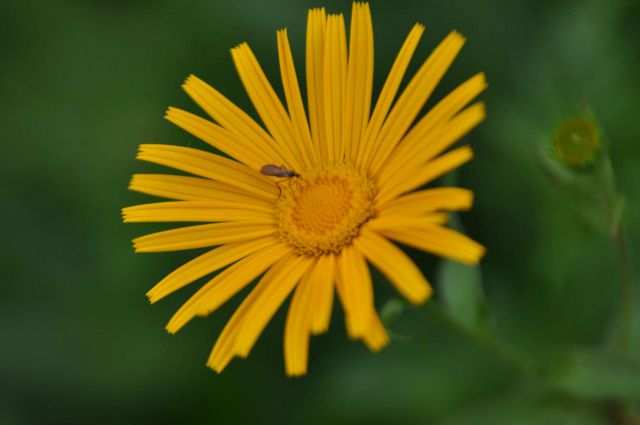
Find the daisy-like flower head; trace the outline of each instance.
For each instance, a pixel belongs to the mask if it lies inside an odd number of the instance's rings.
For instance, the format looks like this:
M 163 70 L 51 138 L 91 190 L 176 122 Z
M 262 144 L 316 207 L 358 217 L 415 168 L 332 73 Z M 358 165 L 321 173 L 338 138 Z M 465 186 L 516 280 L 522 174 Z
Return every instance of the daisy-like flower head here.
M 376 100 L 372 102 L 373 60 L 373 30 L 368 3 L 354 3 L 348 39 L 343 15 L 327 15 L 324 9 L 309 10 L 306 45 L 306 110 L 286 30 L 276 32 L 284 103 L 280 99 L 246 42 L 231 50 L 236 69 L 263 125 L 257 123 L 222 94 L 193 75 L 182 86 L 189 95 L 213 120 L 170 107 L 165 118 L 228 156 L 186 147 L 148 144 L 141 146 L 137 158 L 193 175 L 134 174 L 129 189 L 173 200 L 124 208 L 124 222 L 206 222 L 152 234 L 133 240 L 136 253 L 212 248 L 172 272 L 146 294 L 153 303 L 196 280 L 222 270 L 199 289 L 173 316 L 165 328 L 174 334 L 195 316 L 207 316 L 256 279 L 260 280 L 236 310 L 219 337 L 206 364 L 221 372 L 235 356 L 246 357 L 269 320 L 289 295 L 293 294 L 286 321 L 284 348 L 286 371 L 290 376 L 306 373 L 309 335 L 327 331 L 336 291 L 345 313 L 347 333 L 376 352 L 390 341 L 375 309 L 369 263 L 379 270 L 410 303 L 421 304 L 431 296 L 431 286 L 410 258 L 393 241 L 468 264 L 477 263 L 484 252 L 483 246 L 446 227 L 447 211 L 466 210 L 472 206 L 472 192 L 463 188 L 443 187 L 420 190 L 422 186 L 473 158 L 468 145 L 444 152 L 486 117 L 483 103 L 468 104 L 487 87 L 482 72 L 463 83 L 422 117 L 418 114 L 466 41 L 458 32 L 452 32 L 437 46 L 400 94 L 399 87 L 425 27 L 416 23 L 404 42 Z

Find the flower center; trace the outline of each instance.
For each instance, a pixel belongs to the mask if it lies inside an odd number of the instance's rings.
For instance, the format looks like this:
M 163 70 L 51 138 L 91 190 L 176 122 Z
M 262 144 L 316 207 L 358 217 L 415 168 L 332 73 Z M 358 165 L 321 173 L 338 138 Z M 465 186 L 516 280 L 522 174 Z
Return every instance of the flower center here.
M 375 194 L 375 187 L 371 181 L 349 164 L 336 164 L 300 173 L 300 177 L 291 179 L 280 184 L 281 193 L 276 205 L 276 215 L 279 222 L 279 236 L 282 241 L 294 247 L 299 254 L 316 256 L 331 252 L 338 253 L 356 237 L 360 228 L 373 214 L 373 201 Z

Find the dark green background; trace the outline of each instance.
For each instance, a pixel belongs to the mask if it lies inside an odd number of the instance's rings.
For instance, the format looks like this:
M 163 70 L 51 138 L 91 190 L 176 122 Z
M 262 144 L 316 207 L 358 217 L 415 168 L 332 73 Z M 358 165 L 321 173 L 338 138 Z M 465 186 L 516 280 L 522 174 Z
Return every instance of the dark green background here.
M 119 208 L 152 200 L 125 190 L 131 173 L 158 169 L 133 160 L 138 143 L 205 146 L 161 118 L 169 104 L 198 111 L 179 86 L 188 74 L 196 73 L 253 114 L 232 64 L 228 48 L 247 40 L 279 90 L 275 30 L 287 26 L 301 73 L 307 8 L 320 6 L 349 15 L 350 2 L 267 1 L 32 1 L 0 2 L 0 121 L 2 132 L 0 206 L 3 240 L 0 250 L 0 424 L 214 423 L 219 424 L 264 423 L 603 424 L 608 396 L 581 397 L 525 379 L 519 372 L 438 321 L 407 311 L 393 327 L 408 338 L 397 340 L 379 354 L 370 354 L 361 344 L 347 341 L 340 313 L 335 314 L 330 334 L 312 339 L 309 376 L 299 379 L 285 379 L 282 354 L 283 312 L 276 316 L 247 361 L 237 360 L 220 376 L 203 365 L 218 334 L 241 296 L 207 319 L 196 319 L 177 335 L 170 336 L 162 328 L 173 312 L 199 285 L 195 284 L 151 307 L 143 295 L 152 285 L 194 253 L 134 255 L 129 241 L 159 226 L 121 224 Z M 436 99 L 476 72 L 485 71 L 491 86 L 484 96 L 489 117 L 469 138 L 477 158 L 459 172 L 459 183 L 476 191 L 475 210 L 462 216 L 468 233 L 489 248 L 482 265 L 482 278 L 494 327 L 504 339 L 540 360 L 551 351 L 597 346 L 608 339 L 618 305 L 616 256 L 606 236 L 596 234 L 580 221 L 570 200 L 550 185 L 536 163 L 536 147 L 564 116 L 576 113 L 582 103 L 589 103 L 611 140 L 610 150 L 620 189 L 627 197 L 625 216 L 634 261 L 640 232 L 640 2 L 631 0 L 545 1 L 372 1 L 377 60 L 375 86 L 378 90 L 403 39 L 416 20 L 428 27 L 411 69 L 453 28 L 468 36 L 467 44 L 435 95 Z M 412 251 L 432 281 L 437 284 L 437 261 Z M 394 293 L 381 283 L 376 290 L 380 306 Z M 638 388 L 627 399 L 640 400 Z M 636 337 L 631 353 L 640 352 Z

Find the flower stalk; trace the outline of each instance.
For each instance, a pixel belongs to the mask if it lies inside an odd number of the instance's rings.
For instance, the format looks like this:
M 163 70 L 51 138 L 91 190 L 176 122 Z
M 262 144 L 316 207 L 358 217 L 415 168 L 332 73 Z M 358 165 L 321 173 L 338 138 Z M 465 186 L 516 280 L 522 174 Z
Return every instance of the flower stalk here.
M 624 199 L 617 189 L 615 173 L 608 151 L 608 144 L 602 128 L 597 122 L 595 116 L 588 108 L 576 116 L 568 118 L 559 124 L 549 143 L 541 144 L 540 163 L 552 182 L 573 200 L 577 211 L 593 229 L 607 236 L 611 241 L 617 257 L 619 273 L 619 314 L 616 339 L 617 348 L 621 352 L 627 352 L 630 343 L 633 293 L 633 280 L 626 235 L 622 224 Z

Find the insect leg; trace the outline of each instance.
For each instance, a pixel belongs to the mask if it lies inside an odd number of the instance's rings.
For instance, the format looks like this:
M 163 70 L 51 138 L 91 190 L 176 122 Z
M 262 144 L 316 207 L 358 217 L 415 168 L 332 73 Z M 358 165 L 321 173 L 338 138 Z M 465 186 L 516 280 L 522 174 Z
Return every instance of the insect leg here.
M 288 179 L 289 178 L 284 178 L 275 182 L 276 186 L 278 187 L 279 193 L 277 200 L 279 200 L 281 196 L 282 192 L 282 189 L 281 184 L 287 181 Z

